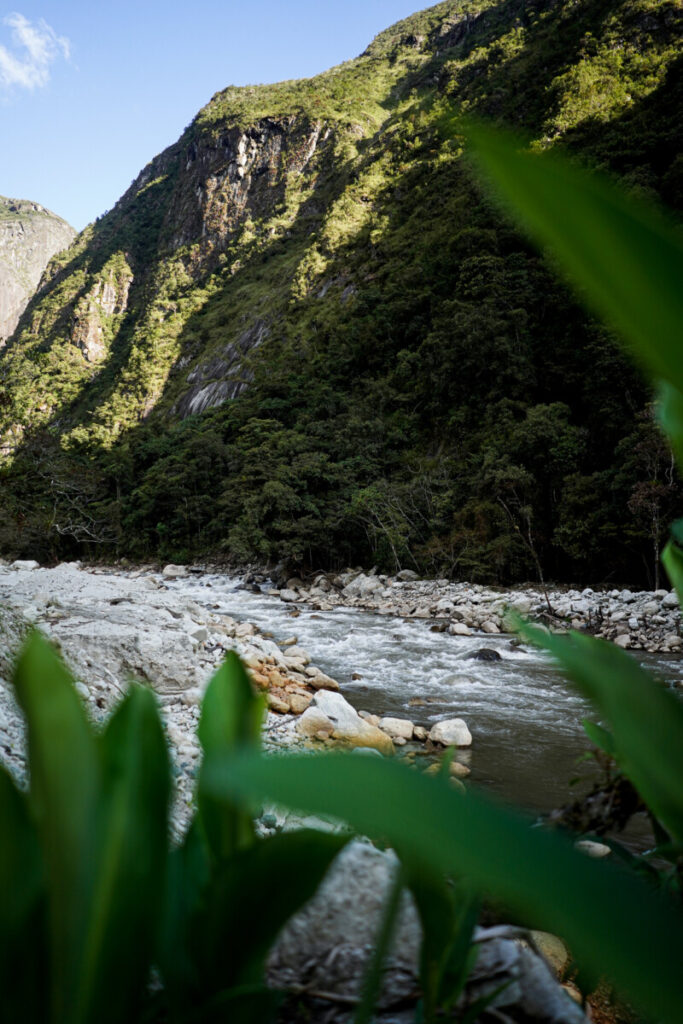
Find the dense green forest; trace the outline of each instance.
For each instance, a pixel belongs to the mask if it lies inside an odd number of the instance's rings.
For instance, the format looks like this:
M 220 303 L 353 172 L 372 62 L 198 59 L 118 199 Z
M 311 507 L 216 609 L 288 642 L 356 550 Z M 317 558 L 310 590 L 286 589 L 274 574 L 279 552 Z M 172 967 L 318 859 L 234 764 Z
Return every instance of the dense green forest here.
M 210 555 L 320 567 L 362 562 L 477 580 L 520 581 L 531 577 L 652 584 L 654 561 L 683 495 L 667 444 L 654 424 L 650 386 L 556 278 L 554 268 L 506 221 L 464 158 L 456 117 L 475 114 L 525 131 L 533 148 L 558 148 L 615 176 L 632 192 L 680 212 L 683 206 L 681 7 L 675 0 L 449 0 L 401 22 L 378 37 L 360 57 L 311 80 L 219 92 L 175 144 L 147 167 L 114 209 L 90 226 L 56 262 L 0 358 L 0 550 L 46 558 L 78 554 L 183 560 Z

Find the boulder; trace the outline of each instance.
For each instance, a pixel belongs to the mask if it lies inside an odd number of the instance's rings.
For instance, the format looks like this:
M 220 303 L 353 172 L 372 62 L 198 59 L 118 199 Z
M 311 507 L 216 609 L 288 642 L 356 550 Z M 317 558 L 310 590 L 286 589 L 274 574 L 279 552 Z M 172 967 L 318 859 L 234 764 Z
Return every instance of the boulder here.
M 678 598 L 675 591 L 672 591 L 662 598 L 661 603 L 662 608 L 669 608 L 674 609 L 679 607 Z
M 464 636 L 471 635 L 472 630 L 464 622 L 451 622 L 448 628 L 449 634 L 457 636 Z
M 335 726 L 325 714 L 317 708 L 309 705 L 297 720 L 296 725 L 297 732 L 306 737 L 313 738 L 329 737 L 334 733 Z
M 496 634 L 500 633 L 500 630 L 496 623 L 491 620 L 487 620 L 482 623 L 481 630 L 488 634 Z
M 411 570 L 405 569 L 400 571 L 395 575 L 395 579 L 401 582 L 413 582 L 419 580 L 419 575 L 415 572 Z
M 453 746 L 464 747 L 472 745 L 472 736 L 464 720 L 458 718 L 441 721 L 435 724 L 430 731 L 429 736 L 429 740 L 434 743 L 438 743 L 444 746 Z
M 326 690 L 320 690 L 314 696 L 311 706 L 316 708 L 324 714 L 334 725 L 334 738 L 345 742 L 352 746 L 362 746 L 372 747 L 386 754 L 392 754 L 394 750 L 392 739 L 378 728 L 363 720 L 341 694 Z
M 294 693 L 289 696 L 289 705 L 293 714 L 300 715 L 308 709 L 312 699 L 310 695 L 304 695 L 300 693 Z
M 163 569 L 162 572 L 163 577 L 167 579 L 174 579 L 186 577 L 188 574 L 188 568 L 184 565 L 167 564 Z
M 631 639 L 630 634 L 621 634 L 614 639 L 614 643 L 615 645 L 624 649 L 630 647 L 631 643 Z
M 488 648 L 482 648 L 471 653 L 467 657 L 472 660 L 476 660 L 486 662 L 496 662 L 502 660 L 501 656 L 498 651 Z
M 379 728 L 394 740 L 399 739 L 406 741 L 413 739 L 414 725 L 411 721 L 392 717 L 384 717 L 379 720 L 378 724 Z
M 32 571 L 40 568 L 39 562 L 32 560 L 16 560 L 11 563 L 10 568 L 15 570 L 26 571 Z
M 282 589 L 279 594 L 281 601 L 288 603 L 293 603 L 299 600 L 299 594 L 291 589 Z

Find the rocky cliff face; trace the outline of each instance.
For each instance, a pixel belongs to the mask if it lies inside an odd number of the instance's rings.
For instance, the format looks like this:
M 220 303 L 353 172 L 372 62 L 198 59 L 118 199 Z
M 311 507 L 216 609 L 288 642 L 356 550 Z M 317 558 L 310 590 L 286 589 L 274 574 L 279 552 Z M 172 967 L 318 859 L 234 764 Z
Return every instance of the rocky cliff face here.
M 627 186 L 683 209 L 681 6 L 674 0 L 446 0 L 387 29 L 357 58 L 312 79 L 218 92 L 173 145 L 149 162 L 116 205 L 49 263 L 41 288 L 0 357 L 0 473 L 5 473 L 5 520 L 24 546 L 50 535 L 25 513 L 43 507 L 46 521 L 88 466 L 82 507 L 96 504 L 141 556 L 160 546 L 168 556 L 218 547 L 246 558 L 287 555 L 299 561 L 417 561 L 436 572 L 481 572 L 483 579 L 530 574 L 535 564 L 519 540 L 533 525 L 535 550 L 563 552 L 561 572 L 580 579 L 586 527 L 607 540 L 643 531 L 625 517 L 648 446 L 630 438 L 636 414 L 647 405 L 648 390 L 477 187 L 466 167 L 454 125 L 460 112 L 507 122 L 544 148 L 559 146 L 620 176 Z M 24 469 L 39 457 L 48 462 L 28 494 Z
M 26 201 L 9 199 L 0 196 L 0 348 L 14 331 L 21 315 L 38 285 L 49 260 L 57 253 L 69 246 L 76 233 L 67 223 L 38 204 Z

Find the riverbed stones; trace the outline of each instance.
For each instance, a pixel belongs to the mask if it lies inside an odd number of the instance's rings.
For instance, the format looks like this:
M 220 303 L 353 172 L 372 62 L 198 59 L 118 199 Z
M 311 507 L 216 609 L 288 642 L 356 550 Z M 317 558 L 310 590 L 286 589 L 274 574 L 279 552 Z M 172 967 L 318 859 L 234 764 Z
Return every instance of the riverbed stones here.
M 472 736 L 468 727 L 464 720 L 460 718 L 454 718 L 441 721 L 436 723 L 431 729 L 429 733 L 429 740 L 433 743 L 437 743 L 443 746 L 449 746 L 466 747 L 472 745 Z
M 392 717 L 384 717 L 379 720 L 378 724 L 379 728 L 394 740 L 401 739 L 405 742 L 411 740 L 413 737 L 415 726 L 411 721 Z

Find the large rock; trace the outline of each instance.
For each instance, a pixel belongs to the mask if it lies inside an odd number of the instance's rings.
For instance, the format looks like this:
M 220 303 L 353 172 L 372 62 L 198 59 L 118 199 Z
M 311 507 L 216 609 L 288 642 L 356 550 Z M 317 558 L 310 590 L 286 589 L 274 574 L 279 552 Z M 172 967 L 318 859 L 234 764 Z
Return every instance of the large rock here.
M 379 728 L 393 739 L 397 739 L 412 740 L 414 731 L 414 725 L 412 721 L 391 717 L 384 717 L 379 720 Z
M 313 899 L 291 919 L 278 938 L 266 964 L 268 985 L 278 988 L 327 993 L 329 1000 L 311 1006 L 311 1022 L 349 1020 L 342 1008 L 357 1001 L 381 923 L 385 901 L 397 867 L 396 857 L 356 840 L 339 855 Z M 581 1008 L 562 990 L 545 961 L 535 952 L 525 932 L 505 925 L 475 932 L 478 955 L 457 1006 L 458 1020 L 486 997 L 496 1012 L 490 1017 L 504 1024 L 520 1021 L 542 1024 L 587 1024 Z M 402 1005 L 408 1007 L 408 1013 L 377 1017 L 383 1021 L 412 1021 L 419 985 L 420 922 L 412 898 L 404 893 L 399 911 L 394 940 L 384 965 L 382 988 L 377 1004 L 378 1011 Z M 334 1011 L 334 1002 L 339 1003 L 340 1013 Z
M 382 582 L 375 576 L 367 576 L 361 573 L 357 576 L 345 587 L 343 592 L 345 597 L 359 597 L 364 598 L 384 589 Z
M 453 746 L 464 747 L 472 745 L 472 736 L 464 720 L 458 718 L 440 721 L 434 725 L 430 731 L 429 736 L 429 740 L 434 743 L 438 743 L 444 746 Z
M 341 694 L 327 690 L 320 690 L 314 696 L 310 706 L 319 710 L 334 726 L 334 738 L 345 742 L 352 746 L 369 747 L 377 749 L 387 755 L 394 753 L 393 740 L 378 728 L 363 720 Z
M 308 988 L 352 999 L 360 993 L 369 957 L 376 941 L 386 895 L 398 862 L 393 855 L 380 852 L 368 844 L 353 842 L 340 854 L 314 898 L 287 925 L 277 941 L 268 961 L 268 981 L 272 986 L 285 988 L 298 985 L 304 980 Z M 396 936 L 383 973 L 383 989 L 380 1006 L 397 999 L 409 997 L 414 994 L 421 937 L 419 921 L 412 899 L 404 894 L 398 922 Z

